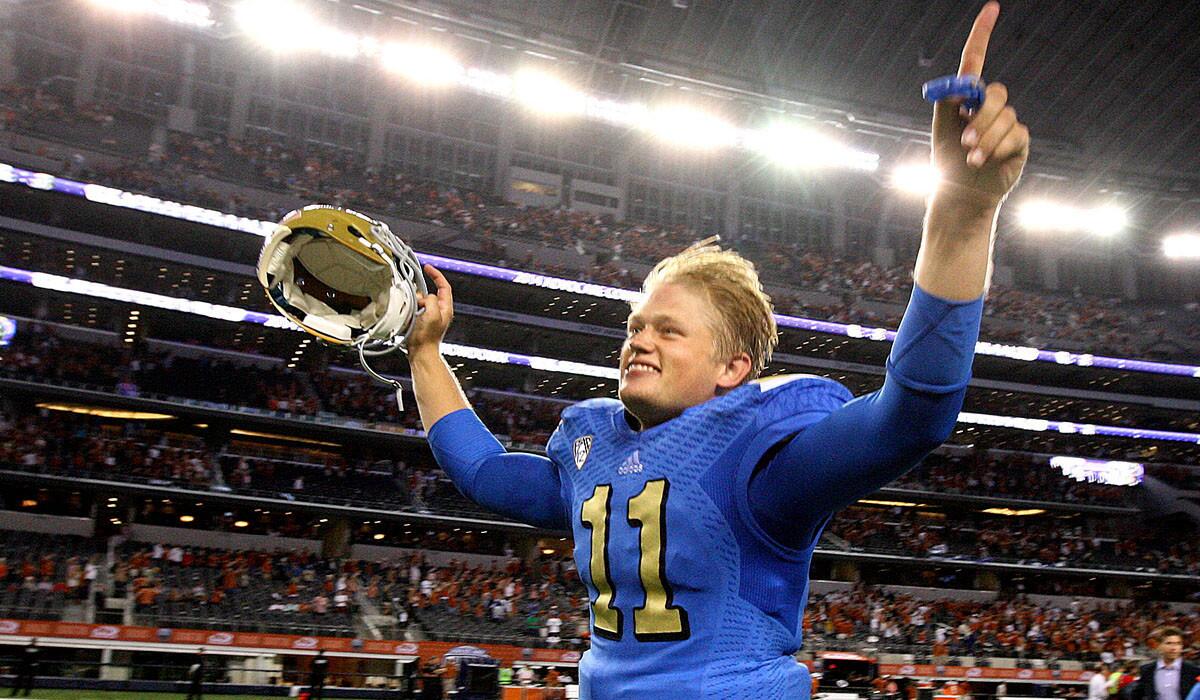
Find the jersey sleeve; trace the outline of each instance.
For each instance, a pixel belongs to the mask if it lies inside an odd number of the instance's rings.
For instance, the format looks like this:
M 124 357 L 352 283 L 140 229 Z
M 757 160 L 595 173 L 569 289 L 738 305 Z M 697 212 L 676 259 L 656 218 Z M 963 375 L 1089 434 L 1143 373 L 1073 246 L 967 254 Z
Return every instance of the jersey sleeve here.
M 561 479 L 557 465 L 548 457 L 526 453 L 508 453 L 470 409 L 462 409 L 444 416 L 431 427 L 428 437 L 435 459 L 463 494 L 469 499 L 490 510 L 515 520 L 539 527 L 562 530 L 567 528 Z
M 950 436 L 963 404 L 981 320 L 983 300 L 953 302 L 934 297 L 916 286 L 887 362 L 887 372 L 882 389 L 851 400 L 791 436 L 754 473 L 749 484 L 749 501 L 754 521 L 776 541 L 792 549 L 809 547 L 831 514 L 899 477 Z
M 1200 676 L 1198 676 L 1197 681 L 1187 696 L 1185 700 L 1200 700 Z

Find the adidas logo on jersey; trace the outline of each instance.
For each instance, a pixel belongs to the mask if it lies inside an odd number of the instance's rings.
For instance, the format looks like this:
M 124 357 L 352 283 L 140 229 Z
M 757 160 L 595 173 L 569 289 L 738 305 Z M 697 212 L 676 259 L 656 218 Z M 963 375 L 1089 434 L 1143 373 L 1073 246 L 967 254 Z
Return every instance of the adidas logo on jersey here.
M 619 475 L 627 475 L 641 473 L 644 469 L 639 457 L 639 451 L 635 450 L 631 456 L 627 457 L 619 467 L 617 471 Z
M 578 471 L 581 469 L 586 461 L 593 443 L 593 435 L 586 435 L 578 438 L 574 441 L 573 448 L 573 453 L 574 461 Z

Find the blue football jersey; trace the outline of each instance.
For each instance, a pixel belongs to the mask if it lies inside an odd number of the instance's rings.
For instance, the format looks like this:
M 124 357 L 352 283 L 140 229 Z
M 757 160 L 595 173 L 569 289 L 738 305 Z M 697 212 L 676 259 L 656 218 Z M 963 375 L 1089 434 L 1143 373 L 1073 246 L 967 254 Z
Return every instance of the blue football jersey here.
M 812 513 L 812 536 L 801 550 L 776 543 L 754 522 L 748 501 L 748 485 L 755 468 L 792 437 L 848 401 L 852 394 L 836 382 L 816 376 L 791 376 L 754 382 L 689 409 L 673 420 L 640 432 L 631 428 L 618 400 L 592 399 L 567 408 L 547 448 L 560 473 L 574 536 L 576 565 L 591 597 L 592 642 L 578 669 L 584 699 L 653 699 L 809 698 L 811 683 L 809 672 L 792 657 L 799 647 L 812 550 L 829 513 Z

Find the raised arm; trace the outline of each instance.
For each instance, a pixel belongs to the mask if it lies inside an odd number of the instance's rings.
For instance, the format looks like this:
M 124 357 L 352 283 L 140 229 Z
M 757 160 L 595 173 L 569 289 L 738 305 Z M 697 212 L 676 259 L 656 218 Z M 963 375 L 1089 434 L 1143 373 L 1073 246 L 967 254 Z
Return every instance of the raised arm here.
M 561 483 L 556 466 L 546 457 L 524 453 L 508 453 L 473 412 L 456 378 L 441 353 L 440 344 L 453 318 L 453 290 L 442 273 L 429 264 L 424 270 L 435 283 L 437 292 L 419 300 L 423 310 L 407 340 L 408 357 L 419 413 L 435 459 L 464 495 L 484 507 L 511 518 L 541 527 L 565 529 L 566 523 L 562 504 Z
M 1019 179 L 1028 155 L 1029 133 L 1007 102 L 1007 89 L 997 82 L 987 86 L 985 100 L 975 114 L 964 113 L 956 100 L 935 104 L 932 131 L 932 159 L 940 174 L 940 185 L 929 201 L 914 276 L 914 291 L 888 360 L 884 388 L 851 401 L 797 435 L 756 472 L 749 485 L 753 516 L 778 541 L 796 547 L 808 546 L 832 513 L 900 476 L 950 435 L 964 399 L 981 320 L 983 296 L 989 281 L 996 220 L 1000 206 Z M 999 3 L 989 1 L 979 12 L 963 50 L 958 75 L 981 76 L 988 43 L 999 13 Z
M 829 515 L 899 477 L 950 436 L 962 406 L 970 376 L 982 309 L 982 299 L 966 302 L 954 302 L 938 298 L 915 288 L 888 360 L 884 387 L 852 400 L 800 432 L 751 478 L 749 500 L 755 520 L 778 542 L 801 549 L 811 544 Z
M 440 344 L 454 316 L 453 293 L 451 286 L 443 274 L 431 265 L 425 265 L 424 270 L 435 283 L 436 292 L 418 300 L 423 312 L 417 318 L 413 329 L 406 340 L 413 387 L 423 427 L 427 434 L 440 419 L 453 412 L 471 408 L 458 382 L 440 351 Z
M 1007 104 L 1007 89 L 1001 82 L 988 84 L 983 104 L 974 115 L 963 114 L 958 100 L 945 100 L 935 104 L 931 136 L 932 160 L 940 175 L 940 184 L 928 204 L 914 276 L 916 284 L 931 294 L 952 301 L 974 300 L 986 291 L 990 277 L 994 236 L 999 207 L 1020 178 L 1028 156 L 1030 142 L 1028 128 L 1019 122 L 1013 108 Z M 978 14 L 963 50 L 958 75 L 982 76 L 989 39 L 999 14 L 999 3 L 989 1 Z

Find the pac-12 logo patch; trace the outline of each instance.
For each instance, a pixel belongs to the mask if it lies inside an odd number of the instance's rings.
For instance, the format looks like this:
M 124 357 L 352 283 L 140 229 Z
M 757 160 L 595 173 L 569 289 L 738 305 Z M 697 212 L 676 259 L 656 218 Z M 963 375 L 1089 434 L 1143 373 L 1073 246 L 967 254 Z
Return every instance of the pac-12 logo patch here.
M 586 435 L 578 438 L 574 441 L 573 450 L 574 461 L 578 471 L 582 468 L 590 452 L 593 441 L 593 435 Z

